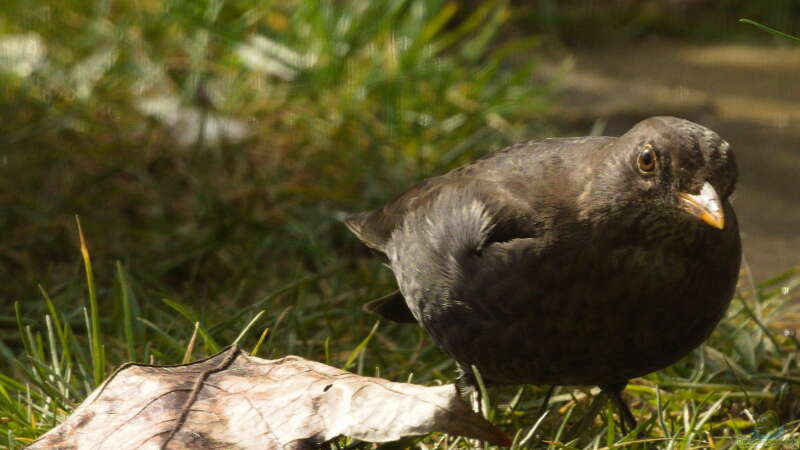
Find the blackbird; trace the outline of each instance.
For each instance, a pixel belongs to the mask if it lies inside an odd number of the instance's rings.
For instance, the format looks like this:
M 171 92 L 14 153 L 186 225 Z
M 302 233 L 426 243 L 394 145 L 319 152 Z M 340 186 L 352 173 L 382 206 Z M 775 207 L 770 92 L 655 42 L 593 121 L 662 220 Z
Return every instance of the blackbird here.
M 436 343 L 468 373 L 474 365 L 487 382 L 504 384 L 597 385 L 619 405 L 625 423 L 635 426 L 635 420 L 618 395 L 630 379 L 670 366 L 705 340 L 724 314 L 735 290 L 740 265 L 741 247 L 736 216 L 729 201 L 737 180 L 737 166 L 729 144 L 708 128 L 676 117 L 652 117 L 640 122 L 620 137 L 553 138 L 516 144 L 440 176 L 426 179 L 384 206 L 346 218 L 347 226 L 363 243 L 386 255 L 401 292 L 369 304 L 366 308 L 395 321 L 419 321 Z

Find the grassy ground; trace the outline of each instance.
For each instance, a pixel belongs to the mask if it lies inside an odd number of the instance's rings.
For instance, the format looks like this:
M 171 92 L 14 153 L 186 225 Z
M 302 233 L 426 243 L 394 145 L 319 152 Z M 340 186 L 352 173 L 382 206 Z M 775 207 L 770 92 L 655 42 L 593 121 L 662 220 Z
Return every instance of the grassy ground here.
M 170 364 L 211 354 L 237 339 L 250 351 L 269 328 L 269 338 L 258 346 L 258 355 L 267 358 L 297 354 L 367 374 L 425 383 L 452 380 L 456 369 L 418 327 L 381 323 L 363 351 L 357 351 L 377 320 L 359 310 L 362 303 L 394 289 L 390 273 L 344 230 L 343 214 L 379 204 L 410 183 L 518 139 L 548 134 L 554 129 L 540 118 L 549 104 L 552 81 L 534 82 L 535 56 L 538 37 L 508 38 L 500 33 L 515 15 L 506 2 L 492 1 L 464 10 L 444 1 L 342 2 L 336 9 L 323 2 L 295 1 L 282 6 L 241 1 L 36 2 L 6 1 L 0 19 L 0 84 L 1 232 L 0 293 L 0 444 L 17 449 L 58 423 L 115 367 L 126 361 Z M 642 426 L 624 437 L 608 409 L 573 448 L 617 446 L 755 448 L 774 445 L 768 437 L 792 438 L 797 417 L 797 339 L 777 322 L 796 300 L 800 275 L 793 271 L 758 285 L 743 277 L 737 300 L 708 344 L 669 369 L 634 381 L 625 394 Z M 518 448 L 563 447 L 563 431 L 587 406 L 585 391 L 560 388 L 543 420 L 537 414 L 544 391 L 540 387 L 488 391 L 494 405 L 486 413 L 515 439 Z M 472 448 L 483 444 L 436 435 L 405 443 L 410 446 Z
M 99 298 L 88 248 L 82 245 L 86 304 L 74 318 L 54 305 L 44 289 L 40 295 L 49 312 L 42 318 L 32 317 L 17 303 L 17 321 L 24 350 L 20 356 L 4 345 L 2 351 L 13 367 L 8 375 L 0 375 L 0 425 L 8 447 L 17 448 L 62 421 L 73 408 L 121 362 L 128 360 L 168 364 L 208 355 L 235 341 L 262 357 L 272 358 L 288 354 L 299 354 L 363 374 L 403 381 L 411 379 L 419 383 L 446 382 L 454 378 L 455 368 L 418 327 L 381 323 L 369 339 L 375 319 L 358 310 L 358 303 L 377 294 L 378 286 L 388 284 L 386 270 L 360 259 L 350 267 L 303 275 L 238 310 L 212 314 L 177 300 L 152 301 L 146 311 L 126 268 L 119 263 L 107 298 Z M 515 439 L 515 448 L 795 448 L 800 440 L 797 356 L 800 344 L 791 327 L 779 334 L 780 318 L 791 320 L 800 282 L 800 271 L 790 272 L 755 286 L 744 272 L 738 294 L 726 316 L 708 343 L 668 369 L 632 381 L 625 395 L 641 425 L 636 429 L 623 434 L 614 410 L 606 408 L 584 436 L 566 442 L 563 434 L 586 410 L 590 391 L 563 387 L 556 391 L 545 416 L 538 415 L 545 389 L 531 386 L 488 390 L 484 395 L 491 400 L 486 415 Z M 482 443 L 445 436 L 432 435 L 402 443 L 423 448 L 486 448 Z M 343 439 L 330 445 L 340 448 L 349 444 Z

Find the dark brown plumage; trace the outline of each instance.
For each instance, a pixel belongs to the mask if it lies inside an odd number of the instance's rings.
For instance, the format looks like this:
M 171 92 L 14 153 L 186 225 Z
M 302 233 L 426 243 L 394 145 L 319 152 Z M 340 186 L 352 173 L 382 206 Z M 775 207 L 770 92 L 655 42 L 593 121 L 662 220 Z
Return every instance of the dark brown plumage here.
M 514 145 L 443 175 L 423 181 L 383 207 L 349 217 L 345 223 L 368 246 L 386 254 L 402 294 L 371 304 L 371 309 L 390 317 L 417 320 L 441 347 L 463 367 L 476 366 L 484 378 L 494 383 L 596 385 L 620 390 L 629 379 L 669 366 L 705 340 L 723 315 L 734 293 L 740 262 L 740 243 L 736 217 L 729 202 L 738 172 L 730 146 L 714 132 L 693 122 L 671 117 L 654 117 L 641 122 L 622 136 L 549 139 Z

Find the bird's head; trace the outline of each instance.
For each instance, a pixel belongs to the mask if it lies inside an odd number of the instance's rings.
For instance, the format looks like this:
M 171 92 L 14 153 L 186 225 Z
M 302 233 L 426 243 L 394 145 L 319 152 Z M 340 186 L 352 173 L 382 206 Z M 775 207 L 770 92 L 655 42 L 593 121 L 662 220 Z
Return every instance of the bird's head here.
M 686 120 L 673 117 L 652 117 L 640 122 L 618 139 L 614 146 L 614 157 L 617 167 L 622 166 L 622 182 L 630 195 L 640 206 L 653 212 L 650 217 L 672 216 L 692 221 L 699 220 L 712 227 L 719 229 L 725 229 L 725 203 L 734 190 L 737 177 L 737 169 L 735 159 L 728 143 L 708 128 Z

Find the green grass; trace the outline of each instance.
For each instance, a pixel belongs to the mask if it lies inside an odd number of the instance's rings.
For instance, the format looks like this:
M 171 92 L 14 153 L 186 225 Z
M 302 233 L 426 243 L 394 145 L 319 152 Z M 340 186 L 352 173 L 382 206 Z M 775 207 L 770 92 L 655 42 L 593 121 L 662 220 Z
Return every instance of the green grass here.
M 17 303 L 18 330 L 24 350 L 20 356 L 4 345 L 0 350 L 13 366 L 11 375 L 0 375 L 0 434 L 11 449 L 22 446 L 60 422 L 118 364 L 126 360 L 168 364 L 204 357 L 235 341 L 261 357 L 273 358 L 293 352 L 362 374 L 377 375 L 400 381 L 410 378 L 419 383 L 446 382 L 454 377 L 454 366 L 416 327 L 377 323 L 355 307 L 340 308 L 336 300 L 307 289 L 312 285 L 336 284 L 352 278 L 354 269 L 306 277 L 288 284 L 264 298 L 274 307 L 276 298 L 288 297 L 287 307 L 264 314 L 264 300 L 236 313 L 203 317 L 188 304 L 167 300 L 147 316 L 134 316 L 137 295 L 124 267 L 118 264 L 113 298 L 97 299 L 109 310 L 91 314 L 92 300 L 97 296 L 89 251 L 84 254 L 87 306 L 82 308 L 83 323 L 70 319 L 41 291 L 48 313 L 41 319 L 28 316 Z M 797 397 L 800 374 L 796 360 L 800 344 L 792 332 L 777 333 L 782 321 L 796 321 L 800 270 L 794 270 L 758 285 L 753 285 L 744 273 L 739 292 L 722 323 L 704 346 L 668 369 L 632 381 L 625 395 L 640 423 L 638 429 L 622 434 L 613 410 L 607 406 L 585 435 L 565 443 L 564 434 L 588 406 L 587 390 L 558 389 L 544 418 L 537 415 L 545 391 L 541 387 L 491 388 L 484 392 L 486 416 L 514 438 L 515 448 L 772 448 L 781 443 L 790 448 L 800 442 Z M 408 442 L 423 448 L 486 448 L 482 443 L 435 434 Z M 362 299 L 361 292 L 341 291 L 340 298 Z M 102 325 L 101 316 L 116 322 L 121 326 Z M 97 356 L 109 349 L 109 361 Z M 345 438 L 331 446 L 347 445 Z
M 744 18 L 739 20 L 740 22 L 755 26 L 755 27 L 775 36 L 795 41 L 800 41 L 800 38 L 787 34 L 783 32 L 762 24 L 749 19 Z
M 521 138 L 549 134 L 553 127 L 541 118 L 551 102 L 552 81 L 535 81 L 538 36 L 509 37 L 508 24 L 518 15 L 506 1 L 490 1 L 460 9 L 453 3 L 435 0 L 341 1 L 334 9 L 328 2 L 300 1 L 282 3 L 212 0 L 57 2 L 8 0 L 0 13 L 0 45 L 8 45 L 7 37 L 23 35 L 46 50 L 30 66 L 16 65 L 17 71 L 0 70 L 0 201 L 4 208 L 0 220 L 0 355 L 0 446 L 20 447 L 59 423 L 113 369 L 126 361 L 171 364 L 207 356 L 234 342 L 266 359 L 293 353 L 365 374 L 424 383 L 452 381 L 456 367 L 418 327 L 381 322 L 360 310 L 362 304 L 394 289 L 391 274 L 348 233 L 340 220 L 346 213 L 378 205 L 415 181 Z M 624 437 L 608 408 L 579 442 L 563 443 L 563 434 L 589 404 L 580 390 L 561 388 L 543 420 L 536 413 L 545 391 L 542 387 L 489 389 L 487 415 L 515 438 L 519 448 L 692 447 L 757 448 L 766 441 L 751 438 L 756 426 L 762 435 L 779 424 L 788 434 L 796 424 L 797 365 L 795 337 L 778 333 L 777 320 L 796 301 L 800 277 L 796 271 L 755 286 L 744 277 L 738 298 L 708 344 L 669 369 L 632 382 L 625 394 L 642 426 Z M 434 434 L 407 444 L 423 447 L 483 448 L 482 444 Z

